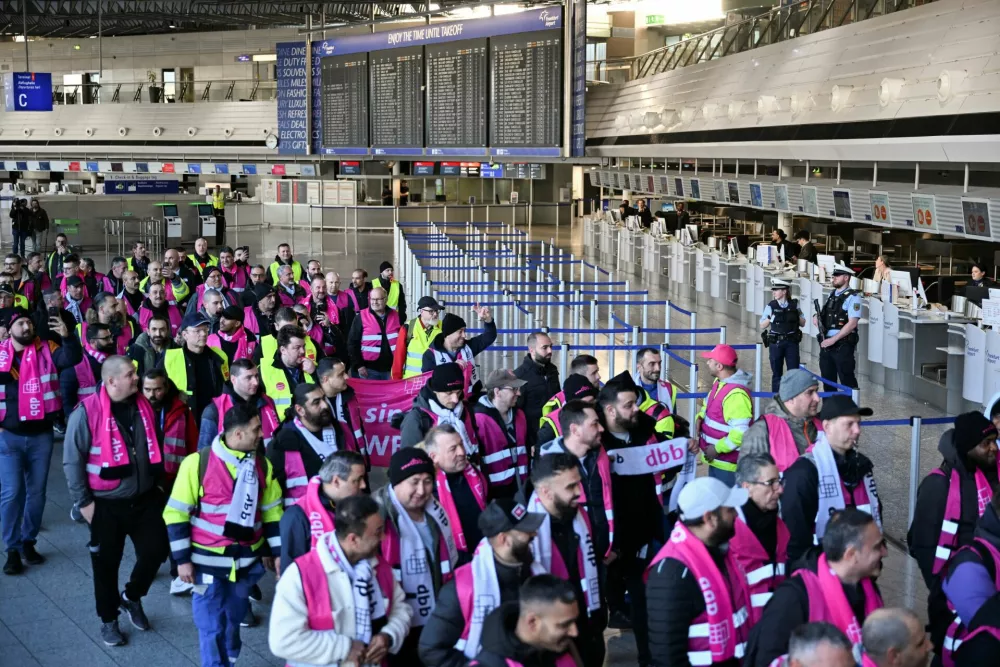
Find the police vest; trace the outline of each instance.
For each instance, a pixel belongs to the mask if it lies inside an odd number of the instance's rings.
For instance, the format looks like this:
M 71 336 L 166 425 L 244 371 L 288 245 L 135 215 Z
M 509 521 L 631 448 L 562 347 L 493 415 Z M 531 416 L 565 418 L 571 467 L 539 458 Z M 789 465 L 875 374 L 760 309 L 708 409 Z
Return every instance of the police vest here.
M 844 308 L 845 302 L 852 296 L 858 293 L 858 290 L 846 289 L 840 294 L 832 293 L 825 303 L 821 311 L 821 322 L 823 331 L 842 329 L 848 322 L 850 318 L 848 313 Z
M 770 325 L 770 333 L 775 335 L 782 336 L 792 334 L 799 331 L 799 326 L 800 314 L 797 300 L 791 299 L 785 307 L 780 306 L 778 300 L 773 300 L 767 305 L 771 308 Z

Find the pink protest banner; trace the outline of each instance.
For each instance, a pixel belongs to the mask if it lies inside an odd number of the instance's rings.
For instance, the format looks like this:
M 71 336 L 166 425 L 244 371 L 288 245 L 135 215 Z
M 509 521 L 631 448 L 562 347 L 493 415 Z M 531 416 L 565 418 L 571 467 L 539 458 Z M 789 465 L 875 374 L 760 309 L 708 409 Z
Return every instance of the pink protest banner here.
M 348 383 L 355 392 L 360 408 L 368 453 L 373 466 L 388 467 L 390 456 L 400 448 L 400 431 L 391 425 L 392 418 L 397 414 L 409 412 L 417 395 L 430 378 L 432 373 L 428 372 L 406 379 L 381 381 L 349 378 Z M 468 386 L 471 375 L 471 366 L 462 364 Z

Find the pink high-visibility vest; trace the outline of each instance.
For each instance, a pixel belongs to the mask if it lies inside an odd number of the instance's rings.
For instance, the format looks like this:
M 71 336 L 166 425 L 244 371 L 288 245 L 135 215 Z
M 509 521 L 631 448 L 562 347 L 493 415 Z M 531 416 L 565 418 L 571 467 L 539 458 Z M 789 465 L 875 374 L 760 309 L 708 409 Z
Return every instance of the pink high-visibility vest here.
M 959 618 L 949 600 L 948 606 L 949 611 L 953 612 L 954 616 L 946 631 L 942 652 L 942 664 L 946 667 L 954 667 L 954 654 L 965 640 L 969 638 L 966 634 L 966 628 Z M 984 547 L 993 559 L 994 581 L 995 590 L 1000 592 L 1000 551 L 987 541 L 980 538 L 975 538 L 975 542 Z M 961 549 L 973 549 L 970 544 Z
M 113 490 L 121 484 L 121 477 L 114 477 L 113 469 L 131 465 L 129 453 L 111 411 L 110 400 L 106 390 L 102 387 L 98 392 L 89 396 L 81 402 L 85 413 L 92 441 L 86 467 L 89 487 L 95 491 Z M 155 429 L 155 417 L 151 406 L 145 396 L 139 395 L 136 399 L 138 409 L 144 428 L 149 463 L 153 465 L 159 464 L 162 460 Z
M 362 358 L 366 361 L 376 361 L 380 358 L 383 336 L 387 341 L 391 352 L 395 353 L 398 337 L 398 333 L 401 327 L 397 311 L 388 308 L 385 323 L 385 331 L 384 336 L 379 320 L 369 308 L 360 313 L 362 321 L 362 333 L 361 348 Z
M 779 472 L 783 472 L 794 463 L 800 455 L 797 449 L 790 426 L 786 420 L 775 414 L 766 414 L 762 417 L 766 423 L 768 431 L 768 439 L 770 443 L 770 452 L 777 465 Z M 822 422 L 814 416 L 813 421 L 818 433 L 823 431 Z
M 777 545 L 775 557 L 773 561 L 744 520 L 737 520 L 735 526 L 735 534 L 729 543 L 729 551 L 746 573 L 750 604 L 751 622 L 755 623 L 760 619 L 764 607 L 778 585 L 786 578 L 787 548 L 790 534 L 784 522 L 778 517 L 777 522 Z
M 330 631 L 335 630 L 328 578 L 318 552 L 314 549 L 296 559 L 295 563 L 299 570 L 307 607 L 307 618 L 310 629 L 314 631 Z M 393 575 L 391 569 L 380 560 L 375 567 L 375 576 L 386 604 L 386 616 L 390 613 L 393 594 Z
M 956 548 L 958 524 L 961 518 L 961 479 L 959 473 L 953 469 L 949 477 L 949 487 L 947 496 L 945 512 L 941 527 L 932 571 L 935 575 L 939 573 L 951 557 Z M 984 473 L 977 468 L 974 475 L 977 492 L 978 516 L 982 516 L 993 495 L 992 489 Z M 939 468 L 931 471 L 932 475 L 946 476 L 944 472 Z
M 704 451 L 729 435 L 730 428 L 726 423 L 723 407 L 726 396 L 735 391 L 741 391 L 747 393 L 746 387 L 730 382 L 720 383 L 717 379 L 708 393 L 705 418 L 702 422 L 699 439 L 699 447 Z M 727 453 L 721 453 L 717 456 L 718 460 L 733 464 L 737 463 L 739 452 L 735 450 Z
M 323 480 L 316 476 L 309 480 L 305 493 L 296 503 L 305 514 L 310 527 L 311 548 L 315 548 L 317 542 L 322 535 L 334 531 L 335 525 L 333 515 L 319 497 Z
M 469 551 L 470 547 L 467 543 L 461 523 L 459 514 L 447 480 L 447 476 L 442 470 L 438 469 L 436 475 L 436 488 L 440 503 L 446 514 L 451 524 L 453 537 L 459 551 Z M 469 462 L 463 473 L 471 489 L 480 510 L 484 510 L 486 506 L 486 482 L 482 474 Z
M 523 411 L 514 407 L 515 445 L 510 442 L 506 429 L 486 413 L 475 412 L 475 421 L 481 448 L 480 453 L 484 472 L 488 478 L 491 487 L 497 488 L 516 484 L 518 476 L 523 480 L 527 475 L 528 456 L 525 445 L 527 437 L 527 424 Z
M 233 499 L 235 480 L 226 463 L 209 448 L 200 452 L 199 456 L 210 456 L 202 485 L 203 495 L 199 501 L 198 522 L 192 522 L 191 531 L 191 539 L 197 545 L 210 548 L 225 548 L 237 542 L 224 534 L 228 509 Z M 263 538 L 263 523 L 259 520 L 263 501 L 263 494 L 267 484 L 267 469 L 262 457 L 256 457 L 255 462 L 259 483 L 257 511 L 258 515 L 252 538 L 244 543 L 251 546 Z M 207 523 L 211 528 L 201 526 Z
M 44 420 L 47 415 L 60 412 L 62 408 L 58 375 L 58 370 L 52 357 L 49 343 L 36 338 L 34 342 L 22 350 L 17 382 L 18 400 L 18 416 L 20 422 Z M 0 372 L 11 373 L 16 355 L 12 337 L 0 342 Z M 6 385 L 0 383 L 0 423 L 4 420 L 7 412 Z

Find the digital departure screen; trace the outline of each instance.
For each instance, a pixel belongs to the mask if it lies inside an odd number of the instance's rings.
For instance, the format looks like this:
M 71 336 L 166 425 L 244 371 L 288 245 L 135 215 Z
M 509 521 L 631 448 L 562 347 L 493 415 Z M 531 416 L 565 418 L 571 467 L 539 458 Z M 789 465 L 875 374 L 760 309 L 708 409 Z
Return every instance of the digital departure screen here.
M 426 46 L 427 79 L 426 86 L 426 145 L 445 147 L 485 147 L 487 143 L 487 112 L 488 52 L 486 39 L 480 39 Z
M 322 123 L 322 145 L 326 147 L 369 147 L 368 112 L 368 55 L 363 53 L 349 55 L 329 57 L 321 59 Z
M 371 84 L 371 138 L 373 147 L 422 147 L 424 138 L 423 115 L 423 47 L 410 47 L 370 52 Z
M 361 175 L 361 163 L 356 161 L 345 161 L 340 163 L 340 175 Z
M 529 33 L 491 38 L 492 72 L 493 85 L 491 102 L 490 145 L 494 147 L 558 147 L 561 143 L 562 88 L 561 82 L 562 54 L 562 42 L 560 31 L 540 31 Z
M 417 176 L 431 176 L 435 175 L 435 162 L 414 162 L 412 166 L 411 174 Z

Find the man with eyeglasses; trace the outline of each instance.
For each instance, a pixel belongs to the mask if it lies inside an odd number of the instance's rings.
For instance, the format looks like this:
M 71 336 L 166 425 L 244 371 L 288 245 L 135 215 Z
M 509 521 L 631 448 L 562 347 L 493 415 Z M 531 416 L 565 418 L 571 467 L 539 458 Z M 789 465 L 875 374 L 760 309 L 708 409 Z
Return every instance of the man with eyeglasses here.
M 400 337 L 405 340 L 405 345 L 397 347 L 392 373 L 394 379 L 413 377 L 422 373 L 421 367 L 423 355 L 434 339 L 441 331 L 441 322 L 439 318 L 441 307 L 432 296 L 422 296 L 418 302 L 418 316 L 406 324 L 400 332 Z
M 491 498 L 512 498 L 523 489 L 527 477 L 528 454 L 533 448 L 533 433 L 528 431 L 526 413 L 516 406 L 522 390 L 527 383 L 506 369 L 496 369 L 490 373 L 485 382 L 485 393 L 472 408 L 476 427 L 479 436 L 484 473 L 488 479 Z
M 250 269 L 251 286 L 262 284 L 268 284 L 267 279 L 267 270 L 263 265 L 259 264 L 254 266 Z
M 64 412 L 67 419 L 81 400 L 97 391 L 103 363 L 107 357 L 116 354 L 116 342 L 109 325 L 97 322 L 88 326 L 83 345 L 83 359 L 77 364 L 60 372 L 59 380 Z
M 736 472 L 737 484 L 748 492 L 749 500 L 738 511 L 735 535 L 729 542 L 729 549 L 746 573 L 750 597 L 751 619 L 755 622 L 763 612 L 764 607 L 778 585 L 786 578 L 787 568 L 788 529 L 780 518 L 778 508 L 784 484 L 773 458 L 765 453 L 740 457 Z
M 348 338 L 348 352 L 355 376 L 363 379 L 380 380 L 391 380 L 391 372 L 401 326 L 398 313 L 386 305 L 386 291 L 380 287 L 370 291 L 369 306 L 361 312 L 352 324 Z

